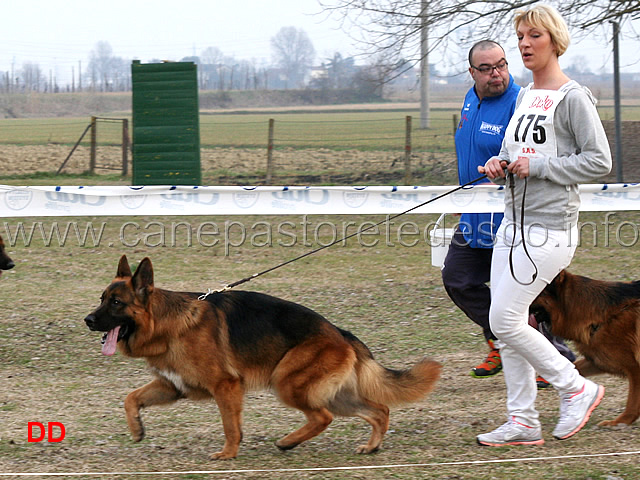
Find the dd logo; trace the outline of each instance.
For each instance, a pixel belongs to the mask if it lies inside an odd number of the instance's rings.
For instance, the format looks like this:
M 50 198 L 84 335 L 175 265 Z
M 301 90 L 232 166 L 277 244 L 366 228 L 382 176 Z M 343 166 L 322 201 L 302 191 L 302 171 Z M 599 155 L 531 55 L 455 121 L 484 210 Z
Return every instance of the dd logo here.
M 39 422 L 28 422 L 28 442 L 40 442 L 47 438 L 47 443 L 54 443 L 61 442 L 65 437 L 65 428 L 63 424 L 59 422 L 49 422 L 45 428 L 45 425 Z M 59 433 L 57 436 L 53 428 L 57 428 Z M 38 431 L 37 436 L 34 435 L 34 431 Z

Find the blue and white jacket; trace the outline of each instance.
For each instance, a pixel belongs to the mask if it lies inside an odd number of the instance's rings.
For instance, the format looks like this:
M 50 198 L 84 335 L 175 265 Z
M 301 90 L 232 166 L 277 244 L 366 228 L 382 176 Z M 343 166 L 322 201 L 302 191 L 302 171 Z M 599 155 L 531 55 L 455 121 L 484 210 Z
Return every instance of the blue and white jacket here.
M 455 142 L 458 165 L 459 182 L 462 185 L 480 176 L 476 167 L 483 166 L 490 157 L 497 155 L 500 151 L 506 128 L 515 109 L 515 104 L 520 89 L 510 74 L 509 85 L 503 94 L 493 97 L 486 97 L 480 100 L 473 86 L 467 93 L 461 113 L 460 120 L 455 136 Z M 469 246 L 473 248 L 493 248 L 495 233 L 503 218 L 503 214 L 482 213 L 478 214 L 462 213 L 459 229 L 463 234 Z

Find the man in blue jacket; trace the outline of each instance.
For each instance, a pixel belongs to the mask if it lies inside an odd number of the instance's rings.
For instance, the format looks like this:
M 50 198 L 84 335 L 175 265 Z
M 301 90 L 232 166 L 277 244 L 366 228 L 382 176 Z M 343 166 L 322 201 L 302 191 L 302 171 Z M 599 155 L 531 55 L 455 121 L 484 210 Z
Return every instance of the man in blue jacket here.
M 455 137 L 459 180 L 460 184 L 464 184 L 478 177 L 477 167 L 499 153 L 507 125 L 515 109 L 515 104 L 520 88 L 509 73 L 504 51 L 498 43 L 487 39 L 474 44 L 469 53 L 469 72 L 474 81 L 474 86 L 467 92 L 461 113 L 461 117 Z M 495 233 L 503 218 L 503 214 L 482 213 L 478 214 L 463 213 L 461 217 L 445 260 L 442 275 L 444 287 L 453 302 L 472 320 L 481 327 L 490 351 L 485 361 L 473 368 L 470 375 L 477 378 L 491 377 L 503 370 L 499 350 L 494 343 L 496 339 L 489 327 L 490 290 L 488 286 Z M 575 356 L 561 338 L 553 336 L 543 325 L 538 325 L 535 317 L 530 316 L 530 324 L 541 331 L 565 357 L 574 362 Z M 538 388 L 546 388 L 549 384 L 538 376 Z
M 475 84 L 466 94 L 455 139 L 460 184 L 464 184 L 478 177 L 477 168 L 499 152 L 507 125 L 515 109 L 516 98 L 520 89 L 509 72 L 504 50 L 497 42 L 485 40 L 475 44 L 469 52 L 469 72 Z M 442 272 L 444 286 L 451 299 L 468 317 L 481 327 L 491 352 L 484 362 L 473 368 L 471 375 L 475 377 L 488 377 L 500 373 L 502 366 L 499 351 L 494 344 L 495 338 L 489 326 L 490 290 L 487 284 L 490 276 L 491 259 L 495 233 L 504 215 L 487 213 L 474 214 L 464 213 L 461 217 L 446 258 Z

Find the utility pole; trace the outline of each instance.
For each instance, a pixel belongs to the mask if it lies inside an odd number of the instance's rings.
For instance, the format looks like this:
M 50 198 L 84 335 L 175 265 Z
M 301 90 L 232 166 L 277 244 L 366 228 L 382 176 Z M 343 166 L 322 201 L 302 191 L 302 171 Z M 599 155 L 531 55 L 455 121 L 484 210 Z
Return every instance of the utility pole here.
M 428 50 L 428 19 L 427 14 L 428 0 L 421 0 L 421 47 L 420 70 L 420 128 L 423 129 L 429 128 L 430 124 L 429 113 L 429 73 Z
M 11 81 L 9 85 L 9 92 L 10 94 L 13 89 L 13 85 L 16 79 L 15 79 L 14 75 L 14 71 L 15 57 L 13 57 L 11 65 Z
M 618 43 L 619 32 L 619 23 L 612 20 L 613 30 L 613 41 L 614 75 L 614 105 L 615 127 L 615 134 L 616 150 L 615 154 L 616 164 L 616 180 L 619 184 L 623 182 L 623 160 L 622 137 L 621 112 L 620 97 L 621 97 L 620 84 L 619 41 Z

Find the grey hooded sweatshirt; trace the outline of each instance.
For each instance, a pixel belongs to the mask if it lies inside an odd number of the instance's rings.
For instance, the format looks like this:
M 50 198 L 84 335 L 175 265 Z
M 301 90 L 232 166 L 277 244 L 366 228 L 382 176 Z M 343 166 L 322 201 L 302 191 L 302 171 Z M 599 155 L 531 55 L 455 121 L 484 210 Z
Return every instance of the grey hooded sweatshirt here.
M 552 230 L 566 230 L 577 224 L 580 201 L 577 183 L 587 183 L 592 182 L 609 173 L 612 166 L 611 152 L 605 132 L 595 106 L 596 101 L 589 89 L 572 80 L 560 88 L 569 90 L 557 107 L 554 120 L 558 157 L 531 158 L 529 166 L 530 175 L 527 179 L 524 221 L 525 225 L 540 225 Z M 522 200 L 525 181 L 515 177 L 515 199 L 508 187 L 505 193 L 505 222 L 520 224 Z M 504 139 L 498 159 L 511 161 Z M 531 84 L 521 90 L 516 103 L 517 109 L 525 92 L 532 88 Z M 495 179 L 494 183 L 505 184 L 505 179 Z M 512 204 L 515 203 L 516 218 L 513 218 Z

